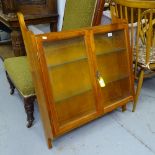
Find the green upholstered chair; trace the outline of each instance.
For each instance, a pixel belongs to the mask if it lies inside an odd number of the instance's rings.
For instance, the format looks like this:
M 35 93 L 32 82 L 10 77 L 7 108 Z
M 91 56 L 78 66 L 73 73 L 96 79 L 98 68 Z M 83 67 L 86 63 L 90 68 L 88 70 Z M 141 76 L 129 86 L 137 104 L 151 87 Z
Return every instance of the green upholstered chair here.
M 28 122 L 27 127 L 31 127 L 33 123 L 34 118 L 33 115 L 34 108 L 33 107 L 33 103 L 35 99 L 35 91 L 32 80 L 31 73 L 29 69 L 27 60 L 26 56 L 21 56 L 19 57 L 9 58 L 4 61 L 6 72 L 7 78 L 10 84 L 11 92 L 12 95 L 14 93 L 14 89 L 17 88 L 17 89 L 24 99 L 24 104 L 25 110 L 27 114 L 27 120 Z M 104 0 L 80 0 L 76 1 L 72 0 L 66 0 L 65 13 L 64 15 L 63 26 L 62 30 L 76 29 L 77 28 L 86 27 L 100 24 L 103 10 L 104 6 Z
M 8 58 L 4 60 L 4 64 L 6 72 L 6 74 L 8 81 L 9 82 L 11 91 L 10 94 L 13 94 L 14 92 L 15 87 L 24 99 L 24 106 L 27 116 L 27 120 L 28 122 L 27 127 L 31 127 L 34 119 L 33 115 L 34 109 L 33 103 L 35 99 L 35 92 L 32 79 L 31 74 L 28 63 L 27 58 L 26 56 L 22 56 L 18 57 Z

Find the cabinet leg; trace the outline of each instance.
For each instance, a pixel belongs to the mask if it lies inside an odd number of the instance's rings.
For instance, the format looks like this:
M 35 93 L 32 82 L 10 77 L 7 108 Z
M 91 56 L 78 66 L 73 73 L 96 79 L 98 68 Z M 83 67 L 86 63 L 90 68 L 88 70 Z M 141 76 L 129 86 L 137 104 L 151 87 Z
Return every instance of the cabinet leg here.
M 48 148 L 51 149 L 52 147 L 52 142 L 51 138 L 48 138 L 48 143 L 47 141 L 48 145 Z
M 22 35 L 20 31 L 16 31 L 14 29 L 11 33 L 12 46 L 14 53 L 15 56 L 22 56 L 26 54 L 25 49 L 25 48 L 23 40 Z
M 27 116 L 27 120 L 28 122 L 27 127 L 29 128 L 33 125 L 34 117 L 33 115 L 34 111 L 34 103 L 35 97 L 27 97 L 29 98 L 24 98 L 24 105 Z
M 126 110 L 126 104 L 122 106 L 122 112 L 125 112 Z

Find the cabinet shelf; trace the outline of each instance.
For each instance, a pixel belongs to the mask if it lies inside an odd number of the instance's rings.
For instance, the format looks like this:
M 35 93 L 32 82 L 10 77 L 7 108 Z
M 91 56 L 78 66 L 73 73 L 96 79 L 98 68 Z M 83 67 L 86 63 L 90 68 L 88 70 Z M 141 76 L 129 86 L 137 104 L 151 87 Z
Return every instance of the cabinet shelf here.
M 109 81 L 108 80 L 104 82 L 106 83 L 106 84 L 114 82 L 120 80 L 124 79 L 129 77 L 129 75 L 125 74 L 120 74 L 120 75 L 116 77 Z M 104 80 L 104 77 L 103 78 Z
M 52 65 L 48 65 L 48 68 L 52 68 L 59 67 L 69 64 L 74 63 L 78 61 L 81 61 L 89 59 L 85 56 L 78 58 L 73 60 L 62 63 Z
M 85 56 L 82 56 L 82 57 L 72 60 L 62 63 L 54 64 L 55 65 L 51 64 L 53 65 L 49 64 L 48 67 L 49 68 L 61 67 L 61 66 L 73 63 L 80 61 L 83 61 L 89 59 Z M 118 52 L 122 52 L 126 50 L 126 48 L 116 48 L 118 49 L 108 50 L 105 52 L 104 53 L 102 52 L 97 53 L 96 56 L 99 56 L 113 53 Z
M 116 49 L 108 50 L 107 50 L 103 52 L 101 51 L 102 52 L 97 52 L 96 56 L 98 56 L 110 54 L 117 52 L 122 52 L 126 50 L 126 48 L 114 48 Z
M 122 106 L 123 105 L 125 105 L 123 104 L 133 100 L 133 96 L 130 95 L 132 94 L 127 94 L 125 95 L 124 95 L 116 99 L 111 100 L 108 102 L 104 103 L 104 112 L 107 113 L 111 111 L 113 110 L 111 109 L 115 109 Z
M 90 87 L 88 87 L 84 89 L 76 92 L 72 93 L 72 95 L 68 95 L 63 97 L 58 97 L 60 98 L 55 99 L 55 102 L 58 102 L 69 99 L 70 98 L 83 94 L 92 90 L 92 88 Z
M 63 97 L 59 97 L 55 99 L 55 102 L 58 102 L 69 99 L 70 98 L 83 94 L 92 90 L 91 85 L 90 87 L 86 87 L 85 89 L 77 91 L 77 92 L 72 93 L 72 95 L 67 95 Z M 130 76 L 124 75 L 120 75 L 119 77 L 110 81 L 107 81 L 106 84 L 107 85 L 111 83 L 116 82 L 127 78 Z M 103 88 L 102 89 L 106 88 L 106 86 Z

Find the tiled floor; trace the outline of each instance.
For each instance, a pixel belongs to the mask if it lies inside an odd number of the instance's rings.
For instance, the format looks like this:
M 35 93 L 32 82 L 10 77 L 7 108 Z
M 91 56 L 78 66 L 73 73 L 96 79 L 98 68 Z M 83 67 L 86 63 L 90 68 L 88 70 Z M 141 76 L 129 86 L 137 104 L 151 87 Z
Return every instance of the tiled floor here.
M 24 110 L 21 99 L 16 92 L 13 96 L 9 95 L 9 86 L 5 76 L 4 70 L 2 66 L 2 62 L 0 60 L 0 155 L 105 155 L 155 155 L 155 78 L 151 79 L 145 80 L 139 102 L 135 113 L 131 113 L 132 106 L 130 102 L 128 105 L 127 111 L 123 113 L 119 109 L 105 116 L 75 130 L 55 140 L 53 144 L 53 149 L 49 150 L 48 151 L 44 137 L 41 121 L 40 120 L 37 106 L 35 106 L 35 122 L 34 126 L 30 129 L 26 128 L 26 118 Z

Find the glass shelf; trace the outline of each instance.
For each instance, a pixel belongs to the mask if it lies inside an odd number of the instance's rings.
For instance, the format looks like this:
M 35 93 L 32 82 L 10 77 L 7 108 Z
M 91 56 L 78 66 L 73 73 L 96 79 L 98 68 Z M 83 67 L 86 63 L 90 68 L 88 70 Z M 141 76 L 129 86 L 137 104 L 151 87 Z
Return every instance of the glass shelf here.
M 49 68 L 62 67 L 60 66 L 67 65 L 72 63 L 76 63 L 78 61 L 88 60 L 88 58 L 84 56 L 73 60 L 61 63 L 52 65 L 49 64 L 48 67 Z
M 48 64 L 48 68 L 60 67 L 61 65 L 65 65 L 71 63 L 77 63 L 75 62 L 85 60 L 89 59 L 85 56 L 82 56 L 82 57 L 69 61 L 63 63 L 55 64 L 54 65 Z M 99 52 L 95 55 L 97 56 L 106 55 L 107 54 L 111 54 L 117 52 L 122 52 L 126 50 L 126 48 L 119 48 L 111 50 L 110 50 L 103 53 L 101 52 Z
M 125 74 L 120 74 L 122 75 L 119 75 L 115 77 L 111 80 L 103 80 L 105 81 L 105 84 L 113 83 L 113 82 L 124 79 L 129 77 L 129 76 Z M 104 75 L 103 78 L 104 79 Z
M 109 54 L 111 54 L 117 52 L 122 52 L 126 50 L 126 48 L 117 48 L 115 49 L 107 50 L 103 52 L 104 51 L 96 51 L 97 54 L 95 55 L 98 56 Z
M 93 88 L 90 87 L 86 88 L 82 90 L 75 92 L 77 91 L 71 93 L 73 94 L 70 95 L 58 98 L 55 99 L 56 104 L 57 103 L 61 101 L 66 100 L 73 97 L 83 94 L 92 90 L 92 89 Z
M 92 90 L 91 86 L 87 86 L 89 87 L 86 87 L 80 90 L 72 92 L 72 94 L 71 95 L 67 95 L 62 97 L 63 96 L 55 98 L 55 102 L 57 103 L 61 101 L 66 100 L 73 97 L 86 93 Z M 107 89 L 105 88 L 109 85 L 108 84 L 122 80 L 127 78 L 130 76 L 124 75 L 120 75 L 120 76 L 116 78 L 111 81 L 105 81 L 106 86 L 103 88 L 100 89 Z

